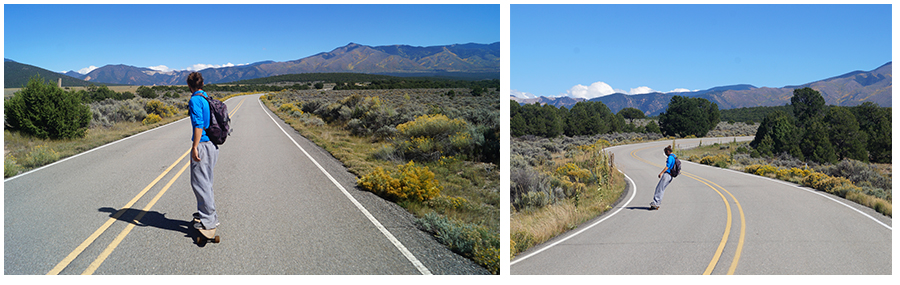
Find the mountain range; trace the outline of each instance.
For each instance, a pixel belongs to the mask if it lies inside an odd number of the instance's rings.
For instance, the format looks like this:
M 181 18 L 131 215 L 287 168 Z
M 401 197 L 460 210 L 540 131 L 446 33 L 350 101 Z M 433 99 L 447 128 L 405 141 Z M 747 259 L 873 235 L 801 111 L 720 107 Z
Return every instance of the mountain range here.
M 875 103 L 883 107 L 890 107 L 892 103 L 892 62 L 889 62 L 871 71 L 854 71 L 841 75 L 801 85 L 786 86 L 779 88 L 761 87 L 745 84 L 716 87 L 705 90 L 692 92 L 652 93 L 633 95 L 618 93 L 591 99 L 605 104 L 614 112 L 630 107 L 639 109 L 649 116 L 653 116 L 664 112 L 672 96 L 697 97 L 706 99 L 717 104 L 720 109 L 729 109 L 747 107 L 770 106 L 778 106 L 789 104 L 794 89 L 809 87 L 820 92 L 828 105 L 847 106 L 855 106 L 867 101 Z M 511 96 L 511 100 L 515 100 L 521 104 L 529 104 L 538 103 L 570 108 L 583 99 L 579 98 L 558 97 L 554 98 L 542 97 L 531 99 L 525 99 Z
M 245 65 L 200 70 L 204 77 L 206 83 L 222 83 L 287 74 L 348 72 L 391 75 L 398 76 L 428 76 L 437 75 L 455 77 L 485 77 L 477 79 L 499 78 L 500 70 L 500 43 L 496 42 L 491 44 L 479 44 L 475 43 L 422 47 L 402 45 L 378 46 L 374 47 L 353 43 L 324 52 L 296 60 L 280 62 L 272 61 L 262 61 Z M 138 85 L 183 85 L 186 77 L 191 71 L 179 71 L 163 72 L 144 67 L 139 67 L 119 64 L 100 67 L 86 74 L 70 71 L 62 74 L 74 78 L 96 83 Z M 10 82 L 9 78 L 5 78 L 5 82 Z M 6 63 L 15 62 L 7 59 Z

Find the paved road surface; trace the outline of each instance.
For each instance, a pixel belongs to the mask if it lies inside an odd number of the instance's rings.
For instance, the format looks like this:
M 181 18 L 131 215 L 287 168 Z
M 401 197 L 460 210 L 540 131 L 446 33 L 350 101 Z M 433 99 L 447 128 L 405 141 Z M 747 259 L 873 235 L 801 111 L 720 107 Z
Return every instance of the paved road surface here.
M 256 94 L 232 98 L 226 102 L 232 112 L 233 133 L 221 147 L 214 180 L 215 198 L 221 224 L 218 230 L 222 243 L 200 246 L 192 241 L 195 231 L 189 229 L 191 214 L 196 212 L 196 200 L 190 188 L 190 170 L 186 168 L 190 143 L 190 123 L 183 120 L 146 132 L 4 182 L 4 274 L 436 274 L 488 274 L 484 269 L 444 248 L 426 234 L 416 229 L 411 215 L 401 208 L 355 187 L 355 177 L 326 152 L 303 138 L 262 106 Z
M 775 180 L 683 161 L 682 174 L 669 185 L 659 211 L 650 211 L 649 206 L 665 157 L 662 150 L 670 141 L 621 146 L 611 149 L 619 169 L 629 177 L 635 187 L 625 194 L 623 202 L 604 215 L 542 245 L 521 254 L 511 262 L 511 274 L 828 274 L 892 274 L 892 220 L 872 210 L 840 198 Z M 700 139 L 677 141 L 679 149 L 697 145 Z M 734 140 L 728 139 L 703 139 L 703 145 Z M 753 137 L 742 137 L 738 140 L 749 140 Z

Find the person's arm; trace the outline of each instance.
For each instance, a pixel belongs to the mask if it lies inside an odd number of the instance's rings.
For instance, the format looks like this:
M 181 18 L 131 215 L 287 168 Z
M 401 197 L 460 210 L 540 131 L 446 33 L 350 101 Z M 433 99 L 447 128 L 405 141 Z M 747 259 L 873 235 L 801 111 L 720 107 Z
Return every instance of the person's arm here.
M 202 138 L 203 129 L 201 128 L 194 128 L 193 135 L 193 140 L 191 152 L 191 157 L 193 161 L 197 161 L 198 162 L 201 160 L 199 156 L 198 150 L 198 146 L 200 142 L 201 136 Z
M 669 169 L 669 165 L 672 164 L 674 164 L 674 160 L 671 156 L 671 155 L 667 157 L 667 160 L 666 165 L 659 174 L 658 177 L 659 178 Z

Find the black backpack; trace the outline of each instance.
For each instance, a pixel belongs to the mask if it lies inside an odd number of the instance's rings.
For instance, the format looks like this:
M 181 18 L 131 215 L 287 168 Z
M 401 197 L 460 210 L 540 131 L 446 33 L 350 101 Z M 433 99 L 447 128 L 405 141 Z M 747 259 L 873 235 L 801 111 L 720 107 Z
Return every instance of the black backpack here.
M 670 170 L 670 174 L 673 178 L 678 176 L 680 173 L 681 168 L 681 164 L 680 160 L 679 160 L 676 155 L 673 169 Z
M 203 96 L 209 102 L 211 117 L 210 115 L 211 121 L 209 127 L 205 131 L 211 142 L 216 145 L 220 145 L 224 143 L 227 137 L 231 133 L 232 129 L 230 129 L 230 118 L 228 114 L 227 106 L 222 102 L 209 96 Z

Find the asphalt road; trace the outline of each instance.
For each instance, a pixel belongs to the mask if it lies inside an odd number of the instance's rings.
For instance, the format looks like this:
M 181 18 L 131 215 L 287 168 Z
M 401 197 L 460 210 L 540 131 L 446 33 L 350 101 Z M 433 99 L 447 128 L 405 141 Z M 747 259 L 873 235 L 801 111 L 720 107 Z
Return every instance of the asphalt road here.
M 697 164 L 682 160 L 682 175 L 674 179 L 667 189 L 659 210 L 650 212 L 649 205 L 665 159 L 662 149 L 673 141 L 666 141 L 614 147 L 610 149 L 619 168 L 631 185 L 621 202 L 607 213 L 569 232 L 519 255 L 510 265 L 511 274 L 683 274 L 688 275 L 711 274 L 892 274 L 892 219 L 867 208 L 837 197 L 776 180 Z M 677 140 L 678 149 L 697 145 L 700 139 Z M 731 142 L 733 138 L 703 139 L 704 146 L 718 141 Z M 737 140 L 749 140 L 753 137 L 742 137 Z
M 190 170 L 186 168 L 190 143 L 190 123 L 183 120 L 116 142 L 29 173 L 19 175 L 4 182 L 4 274 L 489 274 L 486 270 L 451 252 L 415 227 L 414 218 L 402 208 L 355 187 L 356 178 L 328 153 L 302 137 L 263 107 L 256 94 L 232 98 L 226 102 L 232 114 L 233 133 L 221 148 L 215 169 L 214 190 L 220 225 L 217 233 L 222 243 L 197 244 L 191 239 L 199 234 L 190 228 L 191 214 L 196 212 L 196 200 L 190 188 Z

